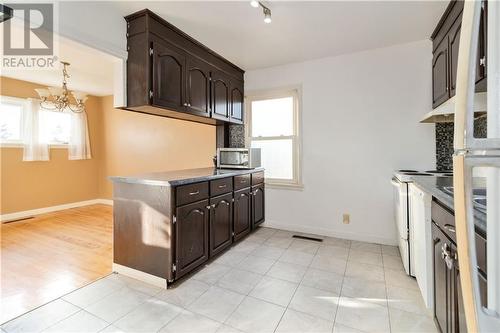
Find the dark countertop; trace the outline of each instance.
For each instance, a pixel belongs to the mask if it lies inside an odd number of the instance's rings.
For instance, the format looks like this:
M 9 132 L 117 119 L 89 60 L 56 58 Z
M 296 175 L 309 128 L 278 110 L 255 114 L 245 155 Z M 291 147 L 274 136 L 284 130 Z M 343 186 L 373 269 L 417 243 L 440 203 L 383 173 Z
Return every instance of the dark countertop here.
M 453 196 L 446 192 L 445 192 L 444 188 L 449 187 L 453 187 L 453 177 L 425 176 L 413 176 L 412 178 L 413 182 L 419 186 L 423 190 L 431 195 L 454 212 L 454 201 Z M 474 220 L 476 227 L 485 233 L 486 231 L 486 214 L 479 209 L 474 209 Z M 473 188 L 485 188 L 486 184 L 484 178 L 478 178 L 473 178 Z
M 252 173 L 260 171 L 264 171 L 264 168 L 246 169 L 217 169 L 213 167 L 206 168 L 190 169 L 161 172 L 148 173 L 130 176 L 113 176 L 108 178 L 114 182 L 119 182 L 141 184 L 163 186 L 176 186 L 199 182 L 212 180 L 220 178 Z

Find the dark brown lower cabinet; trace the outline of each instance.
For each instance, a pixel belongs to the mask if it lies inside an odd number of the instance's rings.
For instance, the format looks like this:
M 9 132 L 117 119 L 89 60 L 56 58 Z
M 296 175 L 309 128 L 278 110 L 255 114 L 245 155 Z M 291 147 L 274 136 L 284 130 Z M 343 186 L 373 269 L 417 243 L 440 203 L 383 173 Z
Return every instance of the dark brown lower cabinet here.
M 252 227 L 254 228 L 265 221 L 265 200 L 264 183 L 257 185 L 252 187 Z
M 176 265 L 175 263 L 176 278 L 179 278 L 198 266 L 207 261 L 209 257 L 209 219 L 208 200 L 204 200 L 176 208 Z
M 242 238 L 246 235 L 251 231 L 251 206 L 252 200 L 251 191 L 250 187 L 234 192 L 234 203 L 233 208 L 234 212 L 233 216 L 234 218 L 233 223 L 234 237 L 234 241 L 237 241 Z
M 452 281 L 451 272 L 445 261 L 444 252 L 448 247 L 449 249 L 451 243 L 438 227 L 433 222 L 432 227 L 433 249 L 434 267 L 434 315 L 437 325 L 441 332 L 451 332 L 451 328 L 447 327 L 451 324 L 452 301 L 450 300 L 452 292 Z
M 210 256 L 213 256 L 223 251 L 232 244 L 232 224 L 233 220 L 232 207 L 232 200 L 233 196 L 231 192 L 227 194 L 210 199 Z

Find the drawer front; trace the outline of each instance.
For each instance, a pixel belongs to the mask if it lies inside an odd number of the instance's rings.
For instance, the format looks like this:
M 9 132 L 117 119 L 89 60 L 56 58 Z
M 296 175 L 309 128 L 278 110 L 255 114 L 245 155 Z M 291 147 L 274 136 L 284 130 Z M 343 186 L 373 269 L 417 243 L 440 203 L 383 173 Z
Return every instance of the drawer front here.
M 188 185 L 178 186 L 176 190 L 176 205 L 179 206 L 190 203 L 209 198 L 209 193 L 208 182 L 202 182 L 200 183 L 190 184 Z
M 264 182 L 264 172 L 255 172 L 257 173 L 252 173 L 251 177 L 252 181 L 252 186 L 255 185 L 260 184 Z
M 210 184 L 210 196 L 212 197 L 230 192 L 233 190 L 232 181 L 232 177 L 227 177 L 229 178 L 224 178 L 211 181 Z
M 445 234 L 449 237 L 456 243 L 455 224 L 455 219 L 453 214 L 436 202 L 432 200 L 432 205 L 431 212 L 432 220 L 443 230 Z
M 234 178 L 234 190 L 236 191 L 241 189 L 246 188 L 251 186 L 251 175 L 249 174 L 244 174 L 246 175 L 242 175 L 236 176 Z

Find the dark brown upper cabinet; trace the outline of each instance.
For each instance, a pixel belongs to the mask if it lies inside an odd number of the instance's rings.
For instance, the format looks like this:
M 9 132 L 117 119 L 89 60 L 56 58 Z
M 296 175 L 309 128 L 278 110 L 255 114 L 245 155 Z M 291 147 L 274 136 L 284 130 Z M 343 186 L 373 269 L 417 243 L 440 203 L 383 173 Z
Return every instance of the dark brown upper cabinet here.
M 127 48 L 128 52 L 127 73 L 127 110 L 217 125 L 227 122 L 243 123 L 243 79 L 244 71 L 147 9 L 124 17 L 127 22 Z
M 464 1 L 451 1 L 433 33 L 431 37 L 433 44 L 432 79 L 433 108 L 437 107 L 455 95 L 456 89 L 459 45 Z M 486 91 L 486 74 L 487 24 L 486 20 L 487 16 L 487 2 L 483 0 L 479 31 L 476 70 L 476 92 L 482 92 Z
M 230 86 L 230 80 L 228 76 L 223 73 L 218 72 L 212 74 L 212 117 L 220 120 L 229 121 L 230 98 L 229 94 Z
M 235 123 L 239 123 L 243 124 L 244 120 L 244 112 L 243 114 L 244 106 L 244 95 L 243 82 L 235 80 L 231 80 L 230 97 L 230 118 L 231 122 Z

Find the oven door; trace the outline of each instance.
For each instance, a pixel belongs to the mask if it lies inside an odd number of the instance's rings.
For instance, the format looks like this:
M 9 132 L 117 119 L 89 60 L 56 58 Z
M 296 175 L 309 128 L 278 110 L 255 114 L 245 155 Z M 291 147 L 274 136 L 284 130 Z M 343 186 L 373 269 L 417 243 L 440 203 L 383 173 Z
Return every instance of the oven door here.
M 392 179 L 394 198 L 394 213 L 397 230 L 398 244 L 404 268 L 407 274 L 410 275 L 410 250 L 408 236 L 409 238 L 408 217 L 408 184 L 400 181 L 394 177 Z

